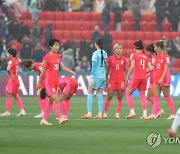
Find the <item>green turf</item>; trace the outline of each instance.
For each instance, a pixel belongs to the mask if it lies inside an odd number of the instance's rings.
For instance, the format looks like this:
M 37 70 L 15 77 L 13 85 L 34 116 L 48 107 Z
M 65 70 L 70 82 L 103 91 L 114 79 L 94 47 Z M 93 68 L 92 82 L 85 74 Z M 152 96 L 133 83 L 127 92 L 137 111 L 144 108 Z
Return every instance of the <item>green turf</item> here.
M 110 107 L 108 119 L 96 120 L 91 119 L 89 120 L 81 120 L 80 117 L 86 113 L 86 97 L 73 97 L 71 104 L 71 108 L 69 116 L 69 122 L 63 125 L 58 125 L 58 123 L 53 112 L 48 119 L 49 122 L 53 123 L 53 126 L 39 126 L 40 119 L 34 119 L 33 116 L 39 112 L 38 104 L 36 98 L 23 98 L 24 103 L 27 115 L 23 117 L 16 117 L 16 115 L 19 111 L 13 101 L 12 113 L 10 117 L 0 117 L 0 154 L 14 154 L 19 153 L 32 154 L 45 154 L 49 153 L 54 154 L 54 153 L 67 154 L 112 154 L 129 153 L 133 154 L 154 153 L 158 154 L 159 153 L 165 154 L 166 153 L 179 153 L 180 149 L 180 144 L 165 144 L 163 140 L 160 146 L 153 149 L 149 148 L 146 142 L 147 136 L 152 132 L 159 132 L 162 137 L 167 137 L 167 131 L 173 121 L 165 120 L 170 115 L 166 103 L 162 98 L 161 105 L 165 111 L 165 114 L 159 119 L 151 121 L 138 120 L 142 112 L 140 103 L 138 99 L 135 99 L 135 108 L 137 115 L 136 119 L 126 120 L 125 117 L 129 112 L 126 102 L 125 100 L 123 106 L 121 113 L 121 119 L 114 119 L 116 100 L 113 100 Z M 4 98 L 0 98 L 0 113 L 4 112 L 5 100 Z M 97 115 L 97 101 L 95 97 L 93 108 L 93 115 Z M 174 98 L 176 111 L 180 105 L 180 98 Z M 151 106 L 149 103 L 149 113 Z M 179 130 L 177 134 L 180 134 Z

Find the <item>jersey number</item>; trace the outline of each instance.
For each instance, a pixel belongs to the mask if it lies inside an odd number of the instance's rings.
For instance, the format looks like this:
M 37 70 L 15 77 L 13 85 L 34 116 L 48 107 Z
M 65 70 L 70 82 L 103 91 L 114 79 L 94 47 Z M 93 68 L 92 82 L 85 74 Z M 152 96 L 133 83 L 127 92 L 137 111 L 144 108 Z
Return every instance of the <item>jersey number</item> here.
M 141 60 L 140 63 L 141 64 L 143 69 L 145 69 L 145 60 Z
M 119 67 L 119 64 L 116 64 L 116 68 L 118 71 Z
M 59 70 L 59 64 L 54 64 L 54 70 Z

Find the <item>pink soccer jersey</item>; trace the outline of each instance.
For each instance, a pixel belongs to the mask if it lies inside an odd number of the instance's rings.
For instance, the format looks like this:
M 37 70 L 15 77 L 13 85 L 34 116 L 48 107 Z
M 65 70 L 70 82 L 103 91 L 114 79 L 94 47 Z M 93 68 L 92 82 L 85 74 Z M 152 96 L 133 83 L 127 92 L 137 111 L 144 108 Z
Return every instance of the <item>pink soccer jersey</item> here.
M 42 67 L 46 67 L 45 66 L 44 64 L 39 62 L 35 62 L 35 64 L 34 71 L 39 75 L 40 75 Z
M 48 85 L 55 85 L 56 83 L 56 86 L 59 82 L 59 66 L 62 61 L 62 59 L 60 55 L 58 54 L 56 54 L 52 55 L 51 53 L 47 53 L 44 57 L 43 60 L 43 64 L 44 64 L 46 69 L 45 74 L 45 84 Z
M 128 60 L 126 57 L 122 56 L 119 58 L 117 58 L 113 55 L 109 57 L 107 63 L 107 64 L 110 68 L 110 74 L 109 72 L 110 77 L 109 80 L 112 81 L 117 82 L 121 81 L 125 79 L 124 69 L 129 65 Z

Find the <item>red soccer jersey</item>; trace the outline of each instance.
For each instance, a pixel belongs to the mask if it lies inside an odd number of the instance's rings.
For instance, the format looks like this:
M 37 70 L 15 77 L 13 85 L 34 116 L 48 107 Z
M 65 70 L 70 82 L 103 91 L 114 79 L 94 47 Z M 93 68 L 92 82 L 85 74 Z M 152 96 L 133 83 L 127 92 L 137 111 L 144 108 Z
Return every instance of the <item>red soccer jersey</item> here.
M 163 54 L 155 56 L 155 57 L 156 58 L 152 59 L 152 63 L 155 67 L 155 73 L 153 81 L 154 83 L 158 82 L 161 77 L 163 73 L 165 68 L 164 69 L 165 64 L 169 65 L 169 56 L 163 53 Z M 166 76 L 164 79 L 165 82 L 166 78 Z
M 135 61 L 135 65 L 132 75 L 133 73 L 133 79 L 145 79 L 147 78 L 147 74 L 146 70 L 148 62 L 148 58 L 144 53 L 140 52 L 135 52 L 137 53 L 133 53 L 130 58 L 130 59 Z
M 8 84 L 19 84 L 18 75 L 18 62 L 16 58 L 12 58 L 8 63 L 8 67 L 10 68 L 10 75 L 8 72 Z M 14 77 L 11 77 L 12 76 Z
M 39 62 L 35 62 L 34 72 L 35 71 L 39 76 L 40 74 L 43 66 L 44 67 L 46 66 L 44 64 Z
M 116 82 L 121 81 L 125 79 L 124 71 L 125 67 L 128 67 L 129 63 L 128 64 L 128 59 L 126 57 L 122 56 L 119 58 L 117 58 L 113 55 L 109 57 L 107 63 L 108 67 L 109 65 L 110 71 L 110 75 L 109 73 L 110 78 L 109 79 L 110 81 L 114 81 Z
M 43 58 L 43 62 L 46 69 L 45 74 L 45 85 L 52 85 L 50 84 L 54 85 L 54 84 L 58 85 L 59 83 L 59 66 L 62 61 L 62 59 L 60 55 L 58 54 L 56 54 L 52 55 L 51 53 L 47 53 Z

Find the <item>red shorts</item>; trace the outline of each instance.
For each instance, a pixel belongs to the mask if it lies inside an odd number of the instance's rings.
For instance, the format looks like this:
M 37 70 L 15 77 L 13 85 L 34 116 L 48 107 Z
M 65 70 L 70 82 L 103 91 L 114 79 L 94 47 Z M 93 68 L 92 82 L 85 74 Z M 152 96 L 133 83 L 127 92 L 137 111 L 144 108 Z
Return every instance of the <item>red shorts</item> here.
M 148 92 L 153 92 L 153 84 L 151 83 L 148 88 Z
M 6 93 L 9 94 L 19 94 L 19 84 L 6 84 Z
M 66 85 L 62 91 L 61 93 L 64 95 L 71 94 L 75 94 L 77 92 L 78 84 L 76 80 L 71 80 L 69 84 L 66 84 Z
M 169 87 L 170 86 L 170 82 L 169 81 L 165 81 L 163 82 L 159 85 L 158 81 L 153 82 L 155 83 L 153 84 L 158 85 L 161 87 Z
M 48 96 L 50 96 L 54 94 L 58 94 L 58 92 L 59 86 L 57 85 L 45 85 L 45 88 L 47 92 Z
M 118 90 L 125 90 L 125 81 L 124 80 L 122 81 L 117 82 L 113 81 L 109 81 L 108 86 L 108 90 L 115 90 L 113 91 Z
M 147 82 L 146 79 L 133 79 L 135 80 L 130 80 L 128 87 L 130 89 L 134 90 L 138 89 L 140 91 L 146 91 Z

